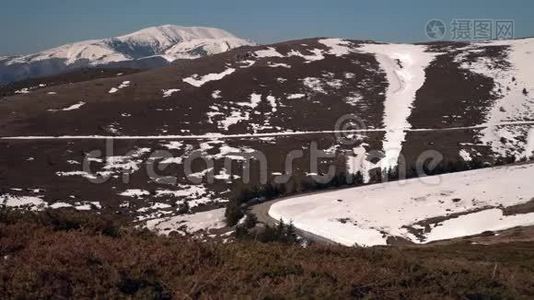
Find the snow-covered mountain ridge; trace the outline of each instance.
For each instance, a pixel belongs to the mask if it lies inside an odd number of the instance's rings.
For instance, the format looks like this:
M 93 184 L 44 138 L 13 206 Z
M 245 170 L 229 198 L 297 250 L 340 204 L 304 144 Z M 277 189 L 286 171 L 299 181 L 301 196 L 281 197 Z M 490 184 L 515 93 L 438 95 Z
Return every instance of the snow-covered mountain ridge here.
M 227 51 L 231 49 L 247 45 L 253 45 L 252 42 L 239 38 L 221 29 L 204 27 L 184 27 L 172 25 L 164 25 L 140 30 L 136 32 L 112 38 L 85 41 L 68 44 L 33 54 L 7 57 L 0 57 L 0 83 L 10 82 L 28 78 L 53 75 L 70 70 L 85 67 L 112 65 L 138 67 L 147 68 L 161 66 L 179 59 L 194 59 Z

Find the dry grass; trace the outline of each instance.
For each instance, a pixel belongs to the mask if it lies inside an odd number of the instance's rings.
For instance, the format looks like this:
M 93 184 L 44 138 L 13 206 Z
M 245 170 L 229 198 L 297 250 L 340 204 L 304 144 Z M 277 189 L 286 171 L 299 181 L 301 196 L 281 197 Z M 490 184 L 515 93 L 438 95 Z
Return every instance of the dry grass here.
M 174 237 L 167 238 L 114 225 L 95 216 L 90 220 L 82 214 L 78 220 L 72 212 L 66 217 L 73 226 L 58 226 L 61 215 L 15 217 L 5 214 L 0 217 L 0 299 L 21 298 L 210 298 L 333 298 L 426 299 L 430 298 L 473 299 L 502 299 L 533 298 L 534 292 L 534 243 L 518 243 L 489 246 L 461 244 L 434 247 L 353 248 L 316 246 L 308 248 L 271 243 L 239 242 L 228 244 L 202 243 Z

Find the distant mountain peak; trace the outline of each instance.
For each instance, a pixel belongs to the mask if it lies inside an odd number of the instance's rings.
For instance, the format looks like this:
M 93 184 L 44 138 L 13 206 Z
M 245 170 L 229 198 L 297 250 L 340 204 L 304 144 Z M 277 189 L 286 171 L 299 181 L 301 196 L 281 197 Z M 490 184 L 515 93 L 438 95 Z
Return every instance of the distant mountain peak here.
M 64 45 L 51 49 L 32 54 L 0 58 L 0 84 L 29 78 L 53 75 L 79 68 L 97 66 L 114 65 L 118 64 L 122 67 L 139 67 L 146 68 L 162 66 L 177 59 L 193 59 L 227 51 L 231 49 L 247 45 L 251 45 L 255 43 L 239 38 L 223 29 L 204 27 L 187 27 L 167 24 L 159 26 L 148 27 L 131 33 L 111 38 L 83 41 Z

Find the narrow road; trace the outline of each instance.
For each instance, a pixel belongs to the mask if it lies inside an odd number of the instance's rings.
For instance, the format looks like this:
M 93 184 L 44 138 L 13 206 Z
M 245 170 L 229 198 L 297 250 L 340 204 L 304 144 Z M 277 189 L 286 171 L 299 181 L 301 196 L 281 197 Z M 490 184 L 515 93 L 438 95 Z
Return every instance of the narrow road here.
M 288 197 L 277 199 L 260 203 L 249 207 L 248 211 L 256 216 L 259 222 L 273 227 L 279 223 L 279 220 L 273 219 L 269 214 L 270 207 L 277 202 L 286 200 Z M 298 235 L 306 239 L 315 243 L 326 245 L 337 245 L 337 243 L 325 238 L 306 231 L 300 229 L 295 227 L 297 234 Z
M 94 135 L 75 135 L 53 136 L 6 136 L 0 137 L 0 140 L 104 140 L 108 139 L 123 140 L 200 140 L 223 139 L 236 139 L 247 138 L 252 139 L 257 138 L 283 136 L 296 136 L 322 134 L 351 133 L 382 132 L 401 130 L 408 132 L 459 131 L 457 130 L 483 129 L 491 127 L 506 126 L 530 126 L 534 125 L 534 121 L 511 121 L 492 124 L 487 124 L 459 127 L 437 128 L 374 128 L 350 130 L 335 130 L 313 131 L 297 131 L 285 132 L 265 133 L 243 134 L 226 134 L 188 135 L 152 135 L 130 136 L 116 136 Z

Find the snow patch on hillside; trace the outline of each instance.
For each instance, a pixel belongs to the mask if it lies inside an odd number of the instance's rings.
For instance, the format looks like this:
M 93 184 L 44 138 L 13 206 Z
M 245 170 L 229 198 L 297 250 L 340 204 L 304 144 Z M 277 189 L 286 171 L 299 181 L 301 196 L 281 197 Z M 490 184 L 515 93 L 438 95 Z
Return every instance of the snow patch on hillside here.
M 18 94 L 29 94 L 31 93 L 29 88 L 23 88 L 18 90 L 17 90 L 13 93 Z
M 38 210 L 47 206 L 47 203 L 39 197 L 33 196 L 18 196 L 9 194 L 0 195 L 0 205 L 4 205 L 7 207 L 22 208 L 27 207 L 33 210 Z
M 292 50 L 288 53 L 287 57 L 291 57 L 295 56 L 303 58 L 305 61 L 305 63 L 309 63 L 322 60 L 325 59 L 324 52 L 322 49 L 313 49 L 309 50 L 306 50 L 312 54 L 304 54 L 297 50 Z
M 250 101 L 248 102 L 236 102 L 236 105 L 244 107 L 249 107 L 252 109 L 254 109 L 260 104 L 262 95 L 261 94 L 253 93 L 250 96 Z
M 318 41 L 320 43 L 330 48 L 328 52 L 328 54 L 337 56 L 338 57 L 350 54 L 352 50 L 352 43 L 348 41 L 336 38 L 332 38 L 328 39 L 322 39 Z
M 200 87 L 208 82 L 212 81 L 216 81 L 220 80 L 226 76 L 231 74 L 236 71 L 235 70 L 234 68 L 227 68 L 226 70 L 220 73 L 212 73 L 202 76 L 197 75 L 199 74 L 195 74 L 190 77 L 184 78 L 183 81 L 190 84 L 191 85 L 196 87 Z
M 323 81 L 322 83 L 321 79 L 314 77 L 307 77 L 301 80 L 304 86 L 314 92 L 319 93 L 325 94 L 326 92 L 323 86 Z
M 448 219 L 437 226 L 426 236 L 427 242 L 474 235 L 489 231 L 498 231 L 520 226 L 530 226 L 534 225 L 534 213 L 521 214 L 517 215 L 504 215 L 502 209 L 494 208 L 459 216 L 458 218 Z
M 353 51 L 351 42 L 336 38 L 331 38 L 327 39 L 321 39 L 317 42 L 329 48 L 326 50 L 317 48 L 311 49 L 307 49 L 304 51 L 292 49 L 285 56 L 272 47 L 265 49 L 255 51 L 255 56 L 258 58 L 281 58 L 300 57 L 304 59 L 306 64 L 307 63 L 324 60 L 326 55 L 333 55 L 339 57 L 349 54 Z M 268 65 L 272 67 L 277 67 L 279 66 L 289 68 L 291 66 L 284 64 L 273 64 Z
M 274 68 L 280 67 L 287 68 L 287 69 L 291 68 L 291 65 L 290 65 L 283 63 L 274 63 L 270 62 L 269 61 L 268 66 Z
M 109 94 L 113 94 L 117 93 L 120 89 L 123 89 L 129 87 L 131 82 L 129 81 L 124 81 L 117 87 L 112 87 L 108 92 Z
M 180 91 L 180 89 L 162 89 L 163 98 L 167 98 Z
M 81 101 L 79 102 L 64 108 L 58 109 L 49 109 L 47 110 L 51 112 L 64 111 L 68 111 L 77 110 L 79 109 L 86 104 L 85 102 Z
M 269 215 L 275 219 L 281 219 L 287 222 L 293 221 L 294 225 L 298 228 L 348 246 L 356 244 L 363 246 L 386 245 L 388 237 L 393 236 L 404 238 L 415 243 L 426 243 L 432 241 L 482 233 L 487 230 L 500 230 L 518 226 L 527 226 L 534 225 L 534 214 L 530 213 L 502 216 L 501 208 L 525 203 L 532 199 L 534 188 L 530 181 L 534 174 L 534 164 L 526 165 L 491 168 L 424 178 L 344 189 L 335 191 L 295 197 L 275 203 L 271 207 Z M 447 217 L 441 221 L 429 222 L 429 232 L 422 231 L 421 236 L 417 236 L 406 227 L 421 229 L 420 222 L 437 217 Z
M 195 233 L 201 231 L 206 231 L 212 229 L 217 229 L 225 227 L 225 208 L 219 209 L 187 215 L 182 215 L 165 218 L 156 219 L 147 221 L 146 226 L 149 229 L 158 233 L 168 235 L 171 231 L 176 231 L 182 234 L 191 233 Z
M 512 41 L 500 41 L 475 44 L 466 48 L 464 53 L 456 59 L 461 62 L 466 54 L 479 52 L 486 47 L 499 46 L 504 46 L 508 47 L 506 60 L 510 65 L 497 64 L 495 60 L 501 58 L 493 58 L 483 57 L 474 62 L 465 62 L 461 65 L 464 69 L 493 78 L 495 83 L 493 94 L 498 98 L 488 112 L 486 121 L 489 127 L 481 132 L 480 141 L 490 146 L 493 152 L 503 157 L 514 156 L 518 159 L 524 156 L 524 152 L 529 152 L 529 141 L 525 142 L 525 138 L 529 138 L 529 128 L 491 126 L 504 122 L 515 121 L 534 120 L 534 68 L 531 67 L 534 60 L 534 39 L 521 39 Z
M 405 130 L 412 127 L 407 120 L 411 113 L 417 92 L 423 85 L 425 81 L 425 69 L 435 58 L 435 53 L 426 52 L 426 46 L 420 45 L 398 44 L 365 44 L 360 49 L 361 51 L 374 54 L 381 67 L 386 73 L 386 77 L 389 84 L 386 94 L 386 99 L 384 105 L 384 116 L 383 121 L 386 131 L 385 137 L 383 143 L 383 148 L 385 156 L 381 164 L 383 169 L 393 168 L 397 165 L 399 156 L 406 134 Z
M 254 52 L 256 57 L 258 58 L 277 57 L 282 58 L 285 56 L 280 53 L 275 49 L 275 48 L 271 47 L 266 48 L 268 49 L 258 50 Z
M 135 189 L 128 189 L 118 195 L 126 197 L 142 198 L 145 196 L 151 195 L 150 194 L 150 192 L 146 191 L 147 190 Z
M 466 162 L 472 161 L 472 158 L 469 152 L 464 149 L 461 149 L 459 152 L 459 156 Z
M 301 93 L 298 93 L 294 94 L 288 94 L 286 97 L 286 99 L 291 100 L 304 98 L 306 95 Z

